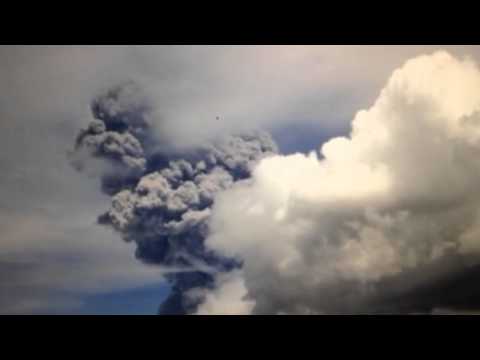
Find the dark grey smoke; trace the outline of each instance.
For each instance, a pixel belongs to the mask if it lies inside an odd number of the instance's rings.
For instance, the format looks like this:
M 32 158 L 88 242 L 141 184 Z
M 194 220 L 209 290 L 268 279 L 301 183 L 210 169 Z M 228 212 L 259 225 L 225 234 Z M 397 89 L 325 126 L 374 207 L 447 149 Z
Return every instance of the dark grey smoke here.
M 91 106 L 93 119 L 87 129 L 81 131 L 77 138 L 74 151 L 70 154 L 71 162 L 78 170 L 100 175 L 102 191 L 112 196 L 111 208 L 99 217 L 99 223 L 109 226 L 118 232 L 125 241 L 133 241 L 137 245 L 136 256 L 144 262 L 168 266 L 172 271 L 166 277 L 172 288 L 171 294 L 160 307 L 160 314 L 183 314 L 195 311 L 197 304 L 186 293 L 195 288 L 212 288 L 216 274 L 242 266 L 237 261 L 220 256 L 207 249 L 203 244 L 207 234 L 211 206 L 217 193 L 250 176 L 252 166 L 263 157 L 277 152 L 277 146 L 268 134 L 258 131 L 249 134 L 231 135 L 191 149 L 182 151 L 166 150 L 159 151 L 158 140 L 152 135 L 150 118 L 151 110 L 148 99 L 134 83 L 128 82 L 105 93 L 94 99 Z

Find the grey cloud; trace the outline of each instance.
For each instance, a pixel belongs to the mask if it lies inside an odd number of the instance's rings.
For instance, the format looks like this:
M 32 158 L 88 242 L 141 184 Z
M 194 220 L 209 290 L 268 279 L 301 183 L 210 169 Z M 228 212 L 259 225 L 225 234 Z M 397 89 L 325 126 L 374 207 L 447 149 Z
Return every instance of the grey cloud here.
M 77 144 L 78 148 L 83 148 L 88 152 L 88 156 L 100 157 L 104 156 L 109 159 L 120 162 L 124 167 L 135 173 L 142 173 L 145 169 L 145 161 L 143 149 L 141 144 L 135 137 L 128 133 L 123 134 L 111 131 L 105 131 L 105 127 L 102 122 L 96 121 L 92 121 L 87 130 L 79 136 Z
M 278 151 L 277 147 L 269 135 L 257 130 L 248 133 L 217 138 L 208 143 L 180 151 L 176 149 L 162 150 L 154 144 L 162 139 L 151 135 L 147 119 L 151 114 L 141 102 L 128 100 L 128 96 L 136 97 L 137 91 L 126 91 L 116 88 L 93 100 L 92 114 L 95 119 L 86 130 L 81 131 L 71 156 L 78 170 L 88 169 L 90 160 L 104 160 L 115 165 L 117 170 L 103 168 L 97 173 L 102 181 L 102 188 L 105 193 L 113 195 L 110 209 L 99 217 L 99 223 L 113 227 L 126 241 L 133 241 L 137 247 L 136 256 L 146 262 L 170 267 L 172 271 L 165 276 L 173 285 L 173 292 L 165 303 L 170 310 L 163 309 L 168 312 L 189 312 L 195 308 L 195 303 L 186 294 L 191 288 L 208 288 L 212 285 L 214 273 L 228 271 L 237 265 L 234 261 L 217 256 L 204 247 L 203 241 L 207 235 L 210 209 L 216 195 L 241 180 L 247 179 L 256 163 Z M 138 133 L 136 124 L 142 124 L 142 131 Z

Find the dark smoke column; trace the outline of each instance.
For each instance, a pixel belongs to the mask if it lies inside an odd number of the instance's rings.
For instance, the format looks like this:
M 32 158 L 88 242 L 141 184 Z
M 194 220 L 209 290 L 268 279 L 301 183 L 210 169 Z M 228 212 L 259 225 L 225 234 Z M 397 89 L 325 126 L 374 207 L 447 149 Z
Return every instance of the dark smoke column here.
M 154 150 L 158 142 L 150 130 L 150 120 L 151 108 L 141 90 L 133 83 L 129 82 L 113 89 L 93 100 L 91 108 L 93 119 L 87 129 L 81 131 L 76 140 L 75 150 L 71 154 L 72 164 L 79 170 L 89 171 L 100 177 L 103 192 L 112 196 L 111 208 L 99 217 L 99 223 L 112 227 L 127 241 L 137 243 L 136 256 L 145 263 L 156 264 L 172 269 L 165 277 L 172 287 L 171 294 L 160 307 L 159 314 L 187 314 L 195 311 L 199 302 L 188 294 L 194 288 L 212 288 L 216 274 L 230 271 L 241 266 L 236 260 L 218 256 L 203 245 L 208 232 L 208 221 L 216 193 L 232 186 L 236 182 L 249 178 L 253 165 L 266 156 L 277 153 L 277 147 L 269 135 L 258 131 L 247 134 L 226 136 L 222 139 L 183 152 L 161 151 Z

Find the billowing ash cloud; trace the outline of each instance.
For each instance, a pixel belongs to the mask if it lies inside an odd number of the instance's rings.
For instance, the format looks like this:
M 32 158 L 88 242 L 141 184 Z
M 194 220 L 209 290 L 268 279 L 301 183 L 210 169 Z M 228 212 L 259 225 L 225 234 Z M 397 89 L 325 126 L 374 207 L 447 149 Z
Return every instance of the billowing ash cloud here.
M 168 266 L 172 271 L 165 276 L 172 286 L 172 293 L 160 308 L 160 313 L 178 314 L 194 312 L 203 297 L 194 298 L 193 293 L 204 293 L 218 284 L 217 275 L 230 272 L 241 265 L 240 261 L 216 254 L 203 245 L 207 235 L 211 209 L 216 194 L 231 187 L 236 182 L 247 181 L 255 164 L 261 159 L 277 152 L 277 147 L 269 135 L 257 130 L 248 134 L 232 135 L 186 150 L 178 151 L 161 149 L 151 130 L 151 114 L 148 99 L 134 83 L 129 82 L 104 93 L 92 102 L 92 120 L 86 129 L 81 131 L 77 139 L 75 149 L 70 155 L 73 165 L 78 169 L 100 176 L 103 191 L 113 197 L 110 209 L 99 217 L 99 223 L 113 227 L 127 241 L 133 241 L 137 244 L 136 256 L 144 262 Z
M 430 311 L 435 306 L 441 307 L 460 303 L 455 296 L 470 296 L 465 291 L 451 287 L 467 277 L 477 279 L 480 242 L 480 71 L 471 59 L 459 60 L 443 51 L 410 60 L 393 74 L 372 107 L 358 112 L 353 120 L 351 135 L 332 139 L 323 145 L 319 154 L 275 156 L 262 160 L 254 170 L 250 182 L 236 184 L 218 196 L 213 208 L 210 232 L 206 244 L 217 253 L 240 260 L 244 266 L 236 276 L 219 283 L 215 289 L 207 293 L 199 308 L 204 313 L 221 313 L 229 301 L 253 313 L 357 313 Z M 469 284 L 472 293 L 478 285 L 474 282 Z
M 134 82 L 127 82 L 103 94 L 94 100 L 91 107 L 93 118 L 88 127 L 80 132 L 76 140 L 75 151 L 71 154 L 72 164 L 79 170 L 85 169 L 93 175 L 100 175 L 102 179 L 102 189 L 111 196 L 126 186 L 132 186 L 145 171 L 152 140 L 149 130 L 149 110 L 147 98 Z

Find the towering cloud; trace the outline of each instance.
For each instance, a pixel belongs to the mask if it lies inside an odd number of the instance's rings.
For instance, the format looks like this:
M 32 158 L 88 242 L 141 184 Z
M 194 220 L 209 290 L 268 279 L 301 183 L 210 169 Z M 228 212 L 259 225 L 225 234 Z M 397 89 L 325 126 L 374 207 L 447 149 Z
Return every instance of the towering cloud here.
M 441 303 L 446 298 L 428 299 L 426 288 L 438 285 L 464 272 L 473 271 L 480 249 L 480 199 L 478 190 L 480 182 L 480 71 L 470 59 L 460 60 L 443 51 L 413 59 L 394 72 L 372 107 L 358 112 L 353 121 L 350 136 L 332 139 L 323 145 L 319 153 L 272 156 L 261 161 L 254 171 L 250 182 L 237 184 L 218 195 L 213 209 L 210 232 L 206 245 L 220 254 L 235 258 L 243 264 L 242 277 L 233 279 L 231 284 L 241 284 L 246 290 L 233 292 L 238 297 L 232 300 L 232 295 L 219 297 L 225 287 L 225 283 L 206 296 L 200 308 L 212 313 L 222 312 L 226 305 L 222 300 L 241 302 L 254 313 L 334 313 L 422 311 Z
M 86 130 L 81 131 L 77 139 L 75 150 L 71 155 L 72 163 L 80 170 L 84 169 L 101 177 L 102 189 L 113 198 L 111 208 L 98 218 L 100 223 L 111 226 L 127 241 L 134 241 L 137 246 L 136 256 L 145 262 L 167 266 L 171 272 L 165 276 L 172 286 L 172 293 L 160 308 L 160 313 L 181 313 L 194 312 L 201 298 L 195 299 L 190 295 L 191 290 L 201 292 L 213 287 L 218 273 L 226 273 L 240 266 L 240 262 L 215 254 L 203 245 L 208 232 L 210 210 L 216 194 L 249 177 L 254 165 L 262 158 L 277 152 L 276 145 L 267 134 L 257 131 L 248 134 L 232 135 L 186 150 L 160 150 L 150 126 L 151 115 L 148 99 L 134 83 L 126 83 L 109 91 L 95 99 L 92 104 L 93 119 Z

